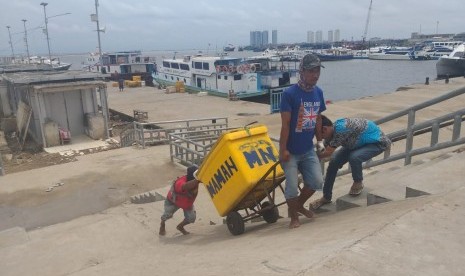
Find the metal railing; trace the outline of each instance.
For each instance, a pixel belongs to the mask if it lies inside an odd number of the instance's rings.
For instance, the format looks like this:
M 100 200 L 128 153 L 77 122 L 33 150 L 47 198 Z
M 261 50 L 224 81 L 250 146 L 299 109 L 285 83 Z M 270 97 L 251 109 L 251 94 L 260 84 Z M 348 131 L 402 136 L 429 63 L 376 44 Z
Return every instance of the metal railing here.
M 271 114 L 276 113 L 280 111 L 280 105 L 284 89 L 280 89 L 282 90 L 270 91 L 270 112 Z
M 226 127 L 221 129 L 200 130 L 173 133 L 169 133 L 170 157 L 172 162 L 177 161 L 181 164 L 186 166 L 195 165 L 200 165 L 205 157 L 207 155 L 222 133 L 228 130 Z
M 155 122 L 150 122 L 146 123 L 134 121 L 131 127 L 120 134 L 121 148 L 135 144 L 142 146 L 144 148 L 149 145 L 163 144 L 169 142 L 169 134 L 176 133 L 182 133 L 192 131 L 215 131 L 225 129 L 228 127 L 228 118 L 224 117 L 217 117 L 213 118 L 207 118 L 184 120 L 179 120 Z

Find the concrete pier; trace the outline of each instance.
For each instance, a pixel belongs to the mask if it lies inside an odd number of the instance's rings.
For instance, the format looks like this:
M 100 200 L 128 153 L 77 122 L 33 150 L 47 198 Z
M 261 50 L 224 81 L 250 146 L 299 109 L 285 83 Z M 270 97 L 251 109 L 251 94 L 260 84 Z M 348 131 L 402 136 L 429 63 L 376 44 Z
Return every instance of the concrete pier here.
M 174 229 L 182 219 L 182 211 L 167 223 L 167 237 L 158 237 L 159 218 L 163 211 L 163 201 L 159 199 L 166 194 L 172 179 L 184 173 L 184 168 L 171 163 L 169 157 L 169 148 L 163 145 L 144 149 L 127 147 L 78 157 L 76 162 L 0 176 L 0 270 L 2 275 L 417 275 L 461 275 L 465 269 L 465 181 L 465 152 L 459 147 L 421 157 L 407 167 L 392 164 L 365 170 L 365 196 L 343 204 L 359 204 L 356 208 L 336 208 L 336 201 L 328 206 L 328 210 L 311 220 L 301 217 L 301 228 L 289 230 L 285 206 L 281 206 L 280 213 L 283 217 L 273 224 L 262 222 L 246 223 L 246 232 L 240 236 L 232 236 L 218 215 L 205 189 L 201 188 L 196 202 L 197 222 L 185 228 L 192 233 L 184 237 Z M 110 108 L 131 115 L 135 109 L 147 112 L 148 121 L 158 121 L 219 116 L 230 118 L 230 125 L 239 127 L 254 121 L 268 125 L 270 137 L 279 138 L 280 114 L 269 114 L 268 105 L 190 94 L 167 94 L 153 87 L 129 88 L 122 93 L 110 87 L 108 91 Z M 418 84 L 405 87 L 399 91 L 357 100 L 336 102 L 329 105 L 325 114 L 332 119 L 340 117 L 361 117 L 376 119 L 455 89 L 465 86 L 465 78 L 453 78 L 449 83 L 430 81 L 430 85 Z M 465 97 L 460 97 L 418 113 L 416 121 L 430 119 L 464 106 Z M 336 178 L 334 197 L 344 201 L 352 181 L 349 175 Z M 405 121 L 401 120 L 381 126 L 388 133 L 405 127 Z M 50 192 L 44 192 L 55 183 L 64 183 Z M 374 199 L 371 205 L 366 203 L 369 193 Z M 312 199 L 318 198 L 322 193 L 317 193 Z M 404 147 L 400 142 L 396 147 Z

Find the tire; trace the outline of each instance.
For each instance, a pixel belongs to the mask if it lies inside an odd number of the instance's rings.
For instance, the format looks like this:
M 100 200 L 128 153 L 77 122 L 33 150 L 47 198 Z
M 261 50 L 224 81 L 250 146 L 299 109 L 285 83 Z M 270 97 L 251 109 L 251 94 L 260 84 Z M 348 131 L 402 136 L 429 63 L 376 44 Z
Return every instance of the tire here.
M 278 206 L 273 206 L 272 208 L 263 212 L 262 215 L 263 219 L 268 223 L 274 223 L 278 220 L 279 216 L 279 211 L 277 207 Z M 270 202 L 266 201 L 261 204 L 261 207 L 264 208 L 270 206 L 271 204 Z
M 232 235 L 239 235 L 245 232 L 245 225 L 241 215 L 238 212 L 234 211 L 228 214 L 226 218 L 227 225 L 228 229 Z

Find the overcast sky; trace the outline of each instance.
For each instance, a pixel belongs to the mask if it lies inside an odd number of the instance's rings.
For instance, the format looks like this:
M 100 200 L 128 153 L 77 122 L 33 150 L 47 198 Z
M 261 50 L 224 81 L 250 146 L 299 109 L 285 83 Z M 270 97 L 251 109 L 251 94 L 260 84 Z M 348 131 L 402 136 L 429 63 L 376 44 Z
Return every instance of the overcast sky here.
M 325 40 L 329 30 L 340 29 L 341 40 L 359 40 L 363 35 L 368 14 L 369 0 L 231 0 L 172 0 L 168 1 L 152 0 L 99 0 L 99 16 L 101 28 L 105 28 L 105 33 L 101 33 L 102 51 L 145 50 L 219 49 L 230 43 L 236 45 L 249 45 L 251 30 L 268 30 L 271 43 L 271 29 L 278 30 L 278 43 L 288 43 L 305 42 L 307 31 L 322 31 Z M 395 38 L 409 38 L 412 32 L 420 32 L 425 34 L 465 32 L 465 0 L 434 1 L 428 0 L 373 0 L 368 37 Z M 96 29 L 96 24 L 90 20 L 90 14 L 95 13 L 95 0 L 45 0 L 48 4 L 46 8 L 51 51 L 52 53 L 82 53 L 94 51 L 98 44 Z M 43 7 L 40 0 L 0 0 L 0 56 L 11 56 L 7 26 L 11 26 L 13 48 L 16 54 L 26 53 L 24 38 L 24 27 L 22 19 L 26 19 L 27 34 L 30 54 L 35 55 L 47 53 L 47 43 L 41 28 L 45 27 Z

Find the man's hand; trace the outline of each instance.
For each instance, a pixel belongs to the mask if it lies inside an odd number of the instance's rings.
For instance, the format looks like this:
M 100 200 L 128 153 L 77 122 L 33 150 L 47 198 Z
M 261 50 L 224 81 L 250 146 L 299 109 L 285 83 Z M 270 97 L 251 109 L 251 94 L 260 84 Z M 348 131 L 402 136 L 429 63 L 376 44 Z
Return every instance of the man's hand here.
M 325 152 L 326 149 L 325 148 L 323 141 L 317 141 L 316 147 L 317 151 L 317 153 L 321 154 Z
M 280 152 L 280 160 L 281 162 L 285 162 L 289 161 L 290 157 L 290 152 L 287 150 L 283 150 L 281 151 Z

